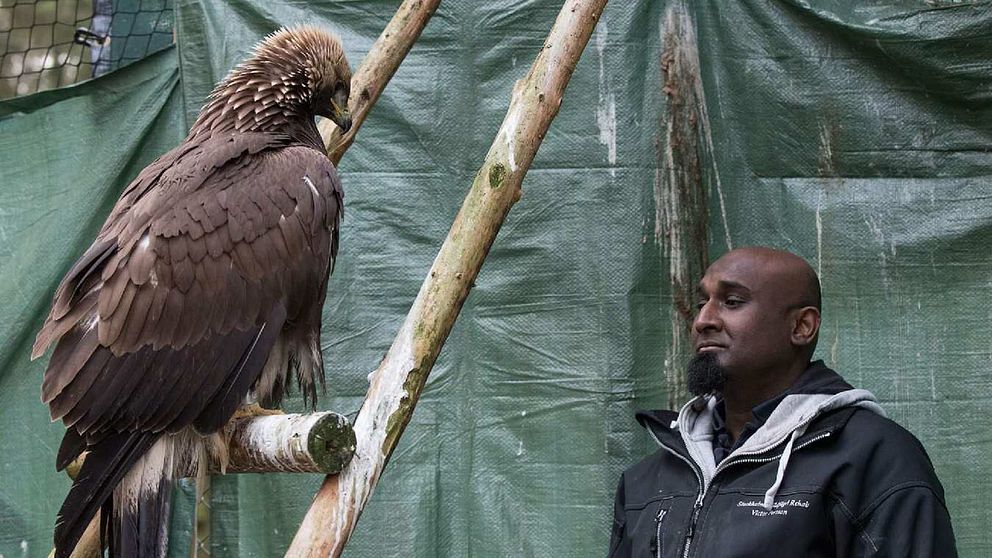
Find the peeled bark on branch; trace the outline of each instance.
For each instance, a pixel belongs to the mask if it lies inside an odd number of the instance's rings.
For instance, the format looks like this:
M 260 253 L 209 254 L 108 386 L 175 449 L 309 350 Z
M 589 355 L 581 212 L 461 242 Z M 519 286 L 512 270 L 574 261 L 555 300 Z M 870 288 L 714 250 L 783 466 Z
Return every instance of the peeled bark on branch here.
M 567 0 L 528 74 L 514 85 L 508 112 L 455 220 L 406 319 L 378 369 L 372 375 L 367 397 L 354 424 L 358 443 L 354 459 L 344 471 L 325 480 L 286 554 L 287 558 L 339 557 L 412 413 L 434 363 L 508 211 L 521 195 L 521 184 L 543 138 L 559 108 L 565 88 L 607 0 Z
M 224 473 L 300 472 L 334 474 L 340 472 L 353 456 L 356 446 L 355 434 L 347 418 L 334 412 L 320 412 L 309 414 L 278 414 L 233 420 L 224 428 L 231 436 L 228 448 L 230 458 Z M 219 463 L 212 459 L 208 470 L 212 473 L 221 472 Z M 191 467 L 186 476 L 195 476 L 195 469 Z

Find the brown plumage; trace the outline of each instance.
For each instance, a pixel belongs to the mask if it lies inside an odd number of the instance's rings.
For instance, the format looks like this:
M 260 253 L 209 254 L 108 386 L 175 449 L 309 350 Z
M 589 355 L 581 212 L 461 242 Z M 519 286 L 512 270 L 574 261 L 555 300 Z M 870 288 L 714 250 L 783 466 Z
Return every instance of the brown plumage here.
M 145 168 L 124 191 L 92 245 L 69 271 L 55 293 L 50 314 L 38 335 L 31 358 L 39 357 L 52 342 L 56 346 L 43 381 L 42 396 L 54 420 L 61 419 L 68 428 L 56 461 L 60 470 L 85 450 L 91 451 L 60 511 L 55 533 L 56 557 L 68 557 L 96 510 L 104 509 L 104 530 L 113 556 L 165 556 L 170 486 L 180 462 L 204 456 L 206 437 L 218 431 L 249 396 L 266 405 L 278 404 L 292 371 L 306 399 L 312 402 L 324 375 L 319 344 L 321 308 L 337 249 L 343 191 L 314 124 L 314 114 L 329 117 L 345 129 L 351 126 L 347 107 L 351 73 L 338 39 L 320 30 L 306 26 L 277 32 L 261 42 L 252 55 L 217 85 L 184 142 Z

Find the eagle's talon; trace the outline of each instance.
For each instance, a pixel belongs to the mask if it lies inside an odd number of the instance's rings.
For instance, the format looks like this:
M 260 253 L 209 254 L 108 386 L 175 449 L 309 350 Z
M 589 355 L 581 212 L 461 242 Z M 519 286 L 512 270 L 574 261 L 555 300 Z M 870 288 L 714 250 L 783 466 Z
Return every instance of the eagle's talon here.
M 257 403 L 251 403 L 253 404 L 244 405 L 238 408 L 232 417 L 232 420 L 235 419 L 249 418 L 263 416 L 280 415 L 285 413 L 280 409 L 267 409 L 261 406 Z

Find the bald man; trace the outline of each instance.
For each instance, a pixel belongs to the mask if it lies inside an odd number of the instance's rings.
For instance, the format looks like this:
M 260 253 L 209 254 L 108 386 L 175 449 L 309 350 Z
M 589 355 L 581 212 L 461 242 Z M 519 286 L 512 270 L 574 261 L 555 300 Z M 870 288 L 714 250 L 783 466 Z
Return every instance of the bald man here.
M 811 362 L 820 326 L 820 287 L 815 271 L 797 255 L 769 248 L 753 247 L 731 251 L 712 264 L 698 285 L 699 297 L 692 332 L 695 354 L 687 366 L 687 384 L 694 397 L 678 413 L 667 411 L 639 412 L 637 418 L 659 444 L 660 450 L 624 472 L 618 485 L 609 557 L 955 557 L 955 543 L 941 485 L 921 444 L 913 435 L 886 417 L 871 393 L 851 386 L 821 361 Z

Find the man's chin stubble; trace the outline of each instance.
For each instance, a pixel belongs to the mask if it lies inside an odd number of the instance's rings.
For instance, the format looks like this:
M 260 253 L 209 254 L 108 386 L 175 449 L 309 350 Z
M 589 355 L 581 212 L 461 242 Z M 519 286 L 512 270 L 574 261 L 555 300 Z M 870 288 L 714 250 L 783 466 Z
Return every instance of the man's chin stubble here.
M 726 381 L 726 370 L 717 362 L 717 355 L 711 352 L 702 352 L 696 354 L 689 362 L 686 369 L 687 387 L 690 393 L 695 396 L 707 395 L 713 392 L 722 390 Z

